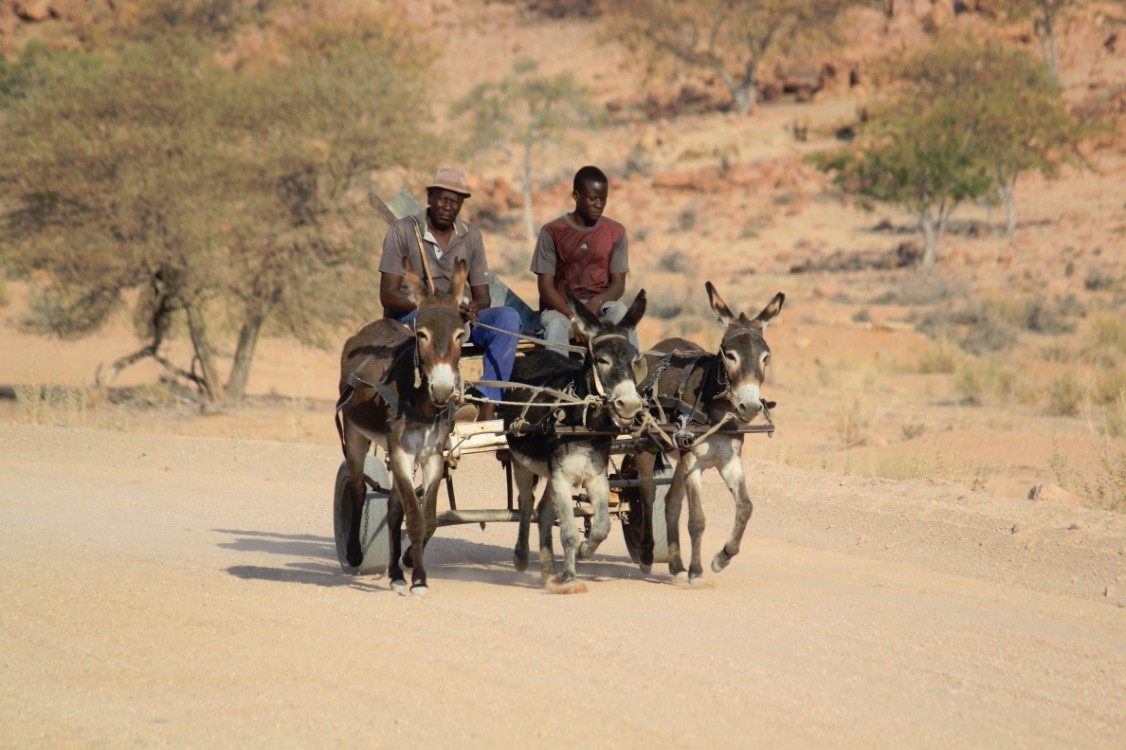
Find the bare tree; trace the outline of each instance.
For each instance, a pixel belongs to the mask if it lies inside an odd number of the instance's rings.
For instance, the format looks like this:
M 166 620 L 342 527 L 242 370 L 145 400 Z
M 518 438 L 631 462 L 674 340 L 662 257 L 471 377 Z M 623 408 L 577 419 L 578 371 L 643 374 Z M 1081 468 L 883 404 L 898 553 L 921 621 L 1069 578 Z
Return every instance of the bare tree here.
M 519 60 L 512 75 L 499 82 L 491 82 L 478 85 L 455 107 L 460 110 L 469 112 L 472 119 L 467 149 L 470 153 L 496 148 L 507 156 L 519 177 L 523 198 L 523 219 L 527 241 L 534 244 L 537 234 L 533 214 L 534 159 L 536 149 L 543 144 L 562 137 L 567 128 L 589 122 L 594 118 L 595 109 L 587 89 L 578 85 L 568 73 L 551 76 L 537 75 L 537 67 L 533 61 Z
M 730 91 L 736 112 L 745 113 L 758 101 L 756 79 L 760 65 L 769 52 L 784 54 L 799 44 L 831 35 L 833 25 L 841 11 L 857 3 L 850 0 L 699 0 L 692 2 L 677 0 L 603 0 L 601 7 L 608 33 L 631 49 L 659 58 L 670 59 L 694 69 L 710 71 L 719 77 Z

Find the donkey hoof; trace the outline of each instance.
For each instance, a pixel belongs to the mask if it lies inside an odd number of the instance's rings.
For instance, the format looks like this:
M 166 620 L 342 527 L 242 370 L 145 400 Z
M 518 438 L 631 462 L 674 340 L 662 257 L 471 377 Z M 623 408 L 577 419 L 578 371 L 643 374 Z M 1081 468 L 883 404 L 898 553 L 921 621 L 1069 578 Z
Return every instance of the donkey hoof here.
M 545 586 L 548 593 L 565 595 L 586 593 L 587 589 L 584 583 L 576 579 L 565 580 L 560 578 L 550 578 Z
M 429 595 L 429 587 L 425 584 L 420 584 L 418 585 L 413 585 L 410 590 L 411 597 L 424 597 Z
M 592 558 L 599 545 L 597 544 L 592 544 L 589 540 L 583 542 L 578 548 L 576 553 L 577 559 L 583 559 L 583 560 Z
M 640 564 L 640 569 L 643 575 L 650 575 L 652 570 L 652 564 Z
M 519 556 L 514 556 L 514 567 L 516 571 L 522 573 L 526 571 L 528 566 L 528 558 L 522 558 Z
M 402 579 L 391 580 L 390 587 L 393 592 L 403 595 L 406 593 L 407 587 L 406 581 Z
M 721 552 L 716 554 L 712 561 L 710 566 L 712 571 L 715 573 L 720 573 L 728 566 L 732 558 L 723 552 Z
M 673 579 L 674 583 L 681 586 L 689 584 L 689 577 L 687 571 L 681 571 L 674 574 Z

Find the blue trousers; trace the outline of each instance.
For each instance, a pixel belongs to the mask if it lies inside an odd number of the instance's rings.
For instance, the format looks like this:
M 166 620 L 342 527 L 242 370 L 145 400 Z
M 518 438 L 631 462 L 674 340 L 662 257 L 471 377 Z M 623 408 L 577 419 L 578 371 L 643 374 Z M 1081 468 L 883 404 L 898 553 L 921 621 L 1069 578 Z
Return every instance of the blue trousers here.
M 471 325 L 469 341 L 482 348 L 484 355 L 482 374 L 482 380 L 506 381 L 510 379 L 519 340 L 512 334 L 519 333 L 521 329 L 521 323 L 519 315 L 512 307 L 491 307 L 479 311 L 477 318 L 479 322 L 509 333 L 504 333 Z M 502 388 L 481 386 L 479 389 L 486 398 L 495 401 L 502 399 Z M 417 316 L 417 309 L 399 318 L 399 322 L 409 325 Z

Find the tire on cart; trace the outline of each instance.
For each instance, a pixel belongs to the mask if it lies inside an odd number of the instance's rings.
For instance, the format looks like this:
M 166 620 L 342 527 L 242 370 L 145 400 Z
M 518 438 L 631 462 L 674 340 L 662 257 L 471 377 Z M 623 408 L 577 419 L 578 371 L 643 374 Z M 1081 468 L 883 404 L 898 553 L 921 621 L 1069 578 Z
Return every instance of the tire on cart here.
M 342 462 L 336 479 L 334 503 L 334 526 L 336 549 L 339 561 L 344 571 L 351 574 L 382 574 L 388 570 L 390 558 L 390 545 L 388 523 L 388 503 L 390 483 L 384 464 L 372 454 L 365 457 L 364 473 L 371 482 L 367 485 L 360 531 L 361 547 L 363 551 L 363 559 L 359 566 L 351 566 L 347 560 L 347 543 L 352 524 L 351 513 L 344 495 L 348 477 L 346 462 Z M 372 482 L 381 490 L 372 489 Z
M 653 531 L 654 541 L 653 560 L 654 564 L 668 562 L 668 552 L 667 529 L 665 517 L 665 502 L 674 470 L 665 454 L 657 454 L 654 469 L 654 479 L 661 483 L 656 484 L 653 514 Z M 623 534 L 628 552 L 634 564 L 640 562 L 641 543 L 643 531 L 640 521 L 641 517 L 641 495 L 639 487 L 622 488 L 620 495 L 621 501 L 627 503 L 628 512 L 622 519 Z M 636 462 L 632 454 L 624 457 L 621 473 L 624 477 L 635 478 L 637 474 Z

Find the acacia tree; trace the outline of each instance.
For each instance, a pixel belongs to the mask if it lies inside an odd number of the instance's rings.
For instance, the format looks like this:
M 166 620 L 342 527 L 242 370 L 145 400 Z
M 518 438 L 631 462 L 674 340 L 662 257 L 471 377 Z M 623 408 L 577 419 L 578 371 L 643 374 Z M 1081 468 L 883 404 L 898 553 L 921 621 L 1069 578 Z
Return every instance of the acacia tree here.
M 1044 65 L 1023 51 L 968 40 L 942 43 L 908 61 L 902 69 L 902 76 L 913 83 L 902 102 L 913 109 L 939 104 L 951 112 L 971 140 L 974 156 L 992 176 L 1006 211 L 1006 235 L 1013 234 L 1017 221 L 1014 197 L 1019 175 L 1033 170 L 1051 178 L 1056 176 L 1063 164 L 1082 162 L 1077 146 L 1088 130 L 1064 108 L 1061 89 Z
M 183 321 L 191 340 L 195 360 L 190 368 L 172 368 L 197 382 L 209 403 L 241 398 L 261 327 L 269 320 L 303 340 L 316 341 L 326 327 L 368 312 L 360 306 L 361 295 L 371 288 L 373 230 L 355 226 L 350 189 L 376 167 L 408 162 L 426 148 L 427 138 L 416 125 L 426 120 L 423 99 L 413 89 L 417 76 L 397 60 L 394 42 L 382 39 L 374 23 L 367 34 L 327 32 L 296 40 L 283 66 L 257 65 L 233 70 L 214 64 L 208 51 L 184 34 L 166 33 L 41 68 L 0 120 L 0 193 L 13 265 L 30 274 L 38 291 L 34 305 L 41 328 L 69 337 L 93 333 L 130 299 L 135 323 L 147 346 L 110 367 L 111 373 L 143 356 L 159 356 L 161 341 Z M 239 331 L 230 378 L 222 384 L 214 342 L 231 328 Z
M 833 182 L 846 191 L 859 196 L 861 207 L 870 208 L 877 202 L 900 206 L 914 215 L 924 236 L 923 267 L 933 266 L 950 215 L 961 202 L 984 195 L 993 185 L 990 176 L 973 158 L 970 145 L 955 114 L 940 105 L 919 113 L 906 110 L 897 102 L 888 102 L 872 108 L 872 131 L 869 142 L 860 148 L 816 155 L 812 159 L 819 168 L 833 173 Z
M 552 76 L 537 75 L 537 67 L 534 62 L 524 59 L 517 62 L 512 75 L 499 82 L 489 82 L 478 85 L 456 105 L 456 109 L 470 113 L 471 123 L 466 150 L 471 153 L 489 149 L 499 149 L 508 157 L 520 180 L 523 198 L 523 220 L 527 241 L 534 244 L 537 234 L 533 215 L 534 157 L 536 148 L 561 136 L 568 127 L 584 124 L 594 119 L 594 109 L 588 90 L 575 82 L 569 72 Z
M 1058 87 L 1048 78 L 1043 66 L 1024 53 L 969 41 L 943 42 L 907 61 L 903 66 L 904 86 L 892 99 L 871 107 L 866 137 L 853 149 L 817 156 L 814 161 L 823 169 L 834 171 L 834 183 L 862 198 L 863 203 L 883 202 L 901 206 L 915 215 L 925 239 L 923 266 L 933 265 L 948 217 L 962 201 L 979 199 L 997 189 L 1007 207 L 1006 231 L 1011 233 L 1017 221 L 1013 199 L 1018 176 L 1031 169 L 1052 177 L 1066 160 L 1079 158 L 1076 146 L 1086 130 L 1063 109 Z
M 603 0 L 600 6 L 608 33 L 631 49 L 717 75 L 731 92 L 736 111 L 746 113 L 757 101 L 756 75 L 767 53 L 785 54 L 800 44 L 831 35 L 832 27 L 841 11 L 857 3 L 850 0 L 697 0 L 693 2 L 678 0 Z

